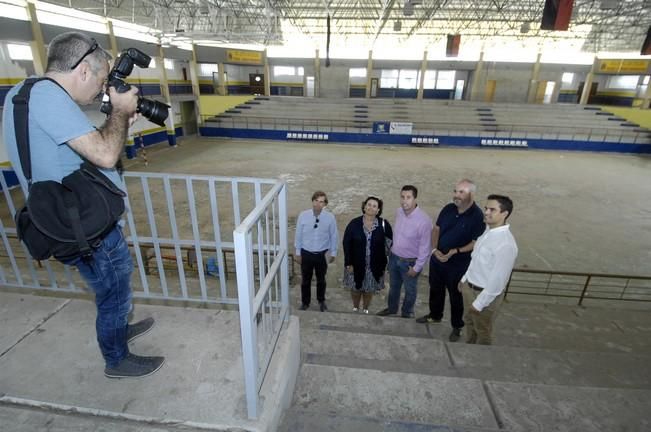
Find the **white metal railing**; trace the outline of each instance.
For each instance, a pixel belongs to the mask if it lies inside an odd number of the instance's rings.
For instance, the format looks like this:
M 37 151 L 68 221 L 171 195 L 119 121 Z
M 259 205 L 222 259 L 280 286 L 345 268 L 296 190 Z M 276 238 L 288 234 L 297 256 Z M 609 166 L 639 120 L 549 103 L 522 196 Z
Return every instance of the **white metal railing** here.
M 247 213 L 253 210 L 277 181 L 253 178 L 208 176 L 176 174 L 125 172 L 124 177 L 128 192 L 124 231 L 132 250 L 135 267 L 131 282 L 134 297 L 206 303 L 238 304 L 237 287 L 229 265 L 234 269 L 234 255 L 233 231 Z M 0 184 L 4 200 L 0 204 L 0 284 L 18 288 L 85 293 L 86 287 L 76 270 L 53 260 L 39 262 L 32 260 L 24 246 L 17 239 L 13 216 L 24 203 L 25 195 L 21 188 L 8 189 L 4 175 L 0 175 Z M 3 167 L 2 172 L 12 171 Z
M 287 320 L 289 313 L 288 247 L 287 228 L 287 194 L 285 182 L 278 182 L 274 186 L 234 231 L 235 255 L 236 260 L 241 332 L 248 417 L 257 419 L 259 410 L 258 396 L 283 324 Z M 257 250 L 257 260 L 253 253 Z
M 287 235 L 287 190 L 284 181 L 254 178 L 127 172 L 123 175 L 127 188 L 125 234 L 136 264 L 131 283 L 134 297 L 170 301 L 230 304 L 239 305 L 244 374 L 248 416 L 255 419 L 258 415 L 258 395 L 284 323 L 289 316 L 289 257 Z M 0 184 L 5 203 L 0 203 L 0 285 L 8 287 L 77 293 L 85 293 L 87 288 L 75 268 L 64 265 L 54 260 L 33 261 L 22 243 L 17 240 L 13 216 L 25 201 L 25 192 L 19 187 L 10 189 L 3 174 L 12 170 L 0 167 Z M 229 253 L 233 258 L 237 275 L 234 280 L 227 269 Z
M 640 128 L 627 129 L 619 126 L 607 127 L 596 125 L 554 125 L 506 123 L 502 122 L 482 124 L 477 121 L 460 121 L 414 121 L 414 134 L 430 134 L 442 136 L 479 136 L 487 138 L 542 138 L 552 140 L 564 140 L 587 141 L 641 144 L 651 144 L 651 131 Z M 256 117 L 248 115 L 224 117 L 207 116 L 204 120 L 206 126 L 232 128 L 322 132 L 371 133 L 373 124 L 373 119 L 360 119 L 356 120 L 274 117 Z

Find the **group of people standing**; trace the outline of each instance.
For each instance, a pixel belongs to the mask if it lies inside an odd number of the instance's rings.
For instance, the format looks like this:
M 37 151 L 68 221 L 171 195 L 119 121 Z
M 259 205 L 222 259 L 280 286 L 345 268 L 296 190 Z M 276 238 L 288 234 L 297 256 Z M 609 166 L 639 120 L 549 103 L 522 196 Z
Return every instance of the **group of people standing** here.
M 361 205 L 362 215 L 351 220 L 345 229 L 343 239 L 344 263 L 343 283 L 350 291 L 354 310 L 368 314 L 373 295 L 384 288 L 385 274 L 388 268 L 389 284 L 388 305 L 376 314 L 383 316 L 400 314 L 403 318 L 414 318 L 418 279 L 429 260 L 429 313 L 415 320 L 419 323 L 439 323 L 442 319 L 447 291 L 450 299 L 451 331 L 449 341 L 459 341 L 464 326 L 467 343 L 491 344 L 492 325 L 503 298 L 503 293 L 517 258 L 518 248 L 506 221 L 513 211 L 513 203 L 509 197 L 501 195 L 488 195 L 483 212 L 475 202 L 476 184 L 464 178 L 455 185 L 452 202 L 441 209 L 435 223 L 417 204 L 418 190 L 414 185 L 403 185 L 400 194 L 400 207 L 395 211 L 394 226 L 382 217 L 383 201 L 376 196 L 368 196 Z M 312 195 L 312 209 L 304 211 L 298 216 L 295 240 L 295 256 L 301 267 L 301 310 L 308 310 L 311 300 L 311 283 L 314 272 L 317 280 L 317 298 L 322 312 L 327 310 L 325 294 L 327 266 L 337 257 L 338 233 L 335 217 L 325 209 L 328 202 L 325 192 L 317 191 Z M 406 293 L 400 306 L 402 287 Z

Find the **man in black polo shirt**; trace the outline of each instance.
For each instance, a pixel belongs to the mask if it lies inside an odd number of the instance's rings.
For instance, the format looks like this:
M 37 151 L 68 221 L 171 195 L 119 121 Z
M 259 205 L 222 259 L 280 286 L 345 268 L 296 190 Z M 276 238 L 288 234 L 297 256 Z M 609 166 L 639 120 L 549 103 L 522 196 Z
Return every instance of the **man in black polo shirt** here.
M 440 212 L 432 233 L 432 250 L 429 268 L 429 282 L 430 288 L 429 303 L 430 313 L 415 320 L 420 323 L 438 323 L 442 320 L 445 302 L 446 288 L 450 295 L 452 333 L 448 336 L 451 343 L 459 340 L 464 323 L 463 318 L 463 299 L 458 287 L 459 282 L 469 266 L 475 241 L 486 229 L 483 213 L 474 201 L 476 186 L 473 182 L 467 179 L 462 179 L 455 187 L 453 198 L 453 202 L 445 206 Z

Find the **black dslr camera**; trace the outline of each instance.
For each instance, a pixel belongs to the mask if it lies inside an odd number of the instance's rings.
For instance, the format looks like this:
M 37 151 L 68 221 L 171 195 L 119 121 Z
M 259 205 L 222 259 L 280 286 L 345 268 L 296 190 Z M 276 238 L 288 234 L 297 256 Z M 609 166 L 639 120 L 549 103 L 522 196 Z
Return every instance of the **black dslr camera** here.
M 118 93 L 123 93 L 128 91 L 132 87 L 123 80 L 132 73 L 134 64 L 142 68 L 147 68 L 152 58 L 136 48 L 129 48 L 122 52 L 108 76 L 107 81 L 108 87 L 114 87 Z M 137 106 L 137 112 L 140 113 L 152 122 L 161 126 L 165 126 L 165 121 L 169 115 L 168 108 L 166 104 L 139 96 Z M 106 93 L 100 107 L 100 112 L 110 115 L 112 110 L 112 106 L 108 97 L 108 93 Z

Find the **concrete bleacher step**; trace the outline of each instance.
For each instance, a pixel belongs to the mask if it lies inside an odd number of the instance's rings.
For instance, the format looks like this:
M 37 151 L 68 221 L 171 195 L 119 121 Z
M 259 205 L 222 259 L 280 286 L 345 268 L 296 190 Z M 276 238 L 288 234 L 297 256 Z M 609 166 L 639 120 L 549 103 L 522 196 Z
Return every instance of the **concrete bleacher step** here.
M 451 430 L 492 430 L 497 429 L 516 432 L 543 431 L 581 431 L 614 430 L 647 431 L 651 425 L 651 419 L 648 415 L 651 404 L 651 391 L 626 389 L 514 383 L 464 378 L 446 377 L 331 366 L 303 364 L 294 394 L 293 407 L 311 412 L 316 419 L 317 413 L 353 417 L 362 416 L 386 422 L 400 422 L 448 426 Z
M 284 413 L 283 422 L 280 426 L 278 432 L 297 432 L 301 431 L 318 432 L 426 432 L 507 432 L 503 429 L 495 428 L 463 428 L 412 422 L 373 418 L 361 415 L 355 416 L 344 415 L 334 412 L 323 412 L 308 410 L 297 407 L 292 407 Z
M 326 413 L 331 412 L 346 416 L 364 416 L 383 420 L 470 427 L 497 428 L 497 423 L 483 389 L 482 383 L 478 380 L 431 376 L 412 373 L 401 373 L 364 369 L 317 365 L 303 364 L 298 379 L 294 394 L 293 406 L 312 411 Z M 462 406 L 470 409 L 460 410 Z
M 628 311 L 626 316 L 607 317 L 598 309 L 584 309 L 571 306 L 513 303 L 507 301 L 503 305 L 494 328 L 494 345 L 522 348 L 548 349 L 566 351 L 616 353 L 651 356 L 651 328 L 639 325 L 648 312 Z M 413 319 L 406 319 L 394 316 L 384 317 L 348 312 L 348 298 L 334 299 L 343 305 L 337 308 L 337 304 L 329 300 L 330 309 L 328 313 L 308 311 L 293 311 L 299 316 L 302 331 L 311 328 L 367 334 L 382 334 L 386 335 L 436 339 L 446 341 L 450 331 L 450 324 L 446 314 L 442 323 L 436 324 L 419 324 Z M 593 337 L 597 331 L 600 337 Z M 379 310 L 379 305 L 371 312 Z
M 301 334 L 301 345 L 305 363 L 430 375 L 538 384 L 611 387 L 618 388 L 651 389 L 651 356 L 633 355 L 618 353 L 598 353 L 599 360 L 595 361 L 596 352 L 587 352 L 549 350 L 500 346 L 479 346 L 460 343 L 445 343 L 440 339 L 429 339 L 421 337 L 395 336 L 309 328 L 303 328 Z

